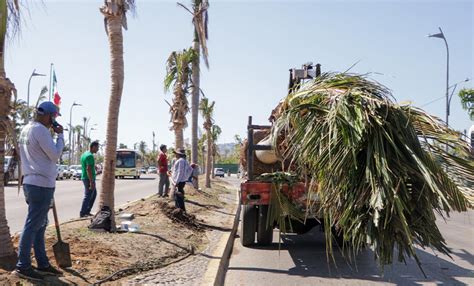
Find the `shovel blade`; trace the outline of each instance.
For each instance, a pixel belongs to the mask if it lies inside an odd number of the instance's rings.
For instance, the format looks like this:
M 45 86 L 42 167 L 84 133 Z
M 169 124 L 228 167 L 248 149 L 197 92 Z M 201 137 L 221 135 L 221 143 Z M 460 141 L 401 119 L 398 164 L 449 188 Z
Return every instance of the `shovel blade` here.
M 57 262 L 58 266 L 62 268 L 71 267 L 72 263 L 70 253 L 70 249 L 69 244 L 62 241 L 57 241 L 53 246 L 53 250 L 56 262 Z

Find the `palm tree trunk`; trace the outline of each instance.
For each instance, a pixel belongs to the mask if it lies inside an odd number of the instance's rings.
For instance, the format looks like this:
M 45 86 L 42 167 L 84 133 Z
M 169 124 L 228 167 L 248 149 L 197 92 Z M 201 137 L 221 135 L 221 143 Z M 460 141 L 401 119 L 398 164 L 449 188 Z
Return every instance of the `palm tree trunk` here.
M 4 150 L 5 143 L 6 131 L 4 125 L 5 121 L 0 124 L 0 166 L 2 166 L 0 169 L 0 258 L 12 256 L 14 255 L 14 250 L 6 217 L 4 185 L 4 164 L 5 148 Z M 0 96 L 3 100 L 3 98 L 7 94 L 1 94 L 0 92 Z
M 193 48 L 196 54 L 196 56 L 192 63 L 192 85 L 193 85 L 191 102 L 192 106 L 192 123 L 191 130 L 192 128 L 191 145 L 191 159 L 192 163 L 198 163 L 198 124 L 200 89 L 200 53 L 200 47 L 196 31 L 195 33 L 195 38 L 193 42 Z M 195 187 L 198 188 L 198 183 Z
M 212 156 L 212 169 L 211 167 L 212 173 L 212 177 L 214 180 L 215 176 L 215 163 L 216 153 L 213 147 Z
M 210 181 L 211 175 L 211 154 L 212 154 L 211 150 L 212 146 L 211 137 L 211 133 L 210 129 L 206 129 L 206 133 L 207 139 L 206 138 L 207 144 L 207 153 L 206 172 L 206 180 L 205 180 L 207 189 L 208 188 L 211 188 L 211 179 Z
M 122 95 L 124 76 L 123 46 L 122 23 L 122 19 L 123 15 L 114 15 L 103 13 L 106 19 L 111 60 L 111 87 L 108 114 L 107 123 L 106 142 L 104 162 L 104 170 L 102 178 L 102 191 L 100 197 L 99 207 L 108 206 L 112 211 L 112 226 L 115 231 L 114 202 L 115 172 L 118 124 L 120 105 Z
M 179 128 L 175 129 L 175 148 L 176 150 L 185 148 L 184 147 L 184 135 L 183 128 Z
M 8 16 L 7 18 L 8 9 L 6 0 L 0 0 L 0 258 L 11 257 L 15 254 L 6 217 L 4 179 L 4 167 L 5 147 L 6 127 L 8 123 L 8 114 L 10 113 L 11 97 L 14 86 L 6 77 L 6 74 L 4 64 L 6 29 Z
M 81 149 L 81 143 L 80 141 L 81 133 L 79 129 L 77 132 L 77 145 L 76 150 L 77 148 L 76 153 L 76 163 L 80 163 Z

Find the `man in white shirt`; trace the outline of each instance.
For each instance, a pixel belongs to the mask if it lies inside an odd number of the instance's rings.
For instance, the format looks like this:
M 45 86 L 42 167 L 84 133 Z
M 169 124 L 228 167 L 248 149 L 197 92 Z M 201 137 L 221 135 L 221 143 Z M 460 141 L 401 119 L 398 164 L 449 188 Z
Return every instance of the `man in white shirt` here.
M 21 236 L 18 249 L 18 261 L 14 272 L 17 276 L 32 280 L 39 281 L 43 280 L 43 275 L 59 275 L 63 273 L 50 265 L 45 250 L 45 231 L 48 224 L 48 220 L 47 215 L 54 195 L 57 171 L 56 163 L 60 157 L 64 147 L 63 127 L 54 120 L 59 114 L 57 106 L 50 102 L 42 102 L 36 110 L 36 118 L 22 129 L 19 142 L 22 172 L 24 174 L 23 187 L 25 198 L 28 205 L 28 212 L 26 220 Z M 33 245 L 35 257 L 37 264 L 37 268 L 33 269 L 31 265 L 31 258 L 30 253 Z M 50 131 L 50 127 L 57 135 L 57 139 L 55 143 Z
M 192 174 L 193 170 L 187 161 L 185 152 L 184 148 L 174 152 L 177 159 L 173 166 L 172 171 L 172 175 L 171 180 L 172 178 L 173 185 L 175 185 L 177 189 L 175 192 L 175 206 L 185 211 L 184 196 L 184 187 L 186 183 L 190 178 Z

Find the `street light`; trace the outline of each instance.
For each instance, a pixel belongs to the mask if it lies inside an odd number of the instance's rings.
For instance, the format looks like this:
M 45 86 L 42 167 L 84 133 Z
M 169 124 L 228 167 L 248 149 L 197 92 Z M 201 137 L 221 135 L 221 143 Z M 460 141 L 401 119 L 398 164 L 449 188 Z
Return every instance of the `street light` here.
M 28 84 L 27 97 L 27 107 L 29 107 L 30 90 L 30 85 L 32 77 L 37 76 L 47 76 L 44 74 L 36 73 L 36 69 L 34 69 L 30 77 L 29 78 Z
M 74 102 L 71 106 L 70 110 L 70 114 L 69 129 L 70 127 L 69 134 L 69 149 L 68 161 L 70 166 L 71 164 L 71 151 L 72 153 L 71 145 L 72 147 L 71 140 L 71 135 L 73 131 L 72 120 L 72 111 L 74 106 L 82 106 L 81 104 Z
M 450 113 L 450 106 L 451 100 L 453 96 L 458 84 L 465 82 L 467 82 L 471 79 L 470 78 L 466 78 L 465 80 L 458 82 L 448 87 L 448 89 L 449 89 L 453 88 L 448 100 L 447 111 L 447 118 L 449 117 Z
M 440 33 L 439 33 L 428 35 L 428 37 L 435 38 L 439 38 L 444 40 L 446 48 L 447 56 L 447 63 L 446 82 L 446 124 L 449 128 L 449 103 L 450 105 L 449 93 L 449 49 L 447 41 L 445 36 L 441 28 L 439 26 L 439 29 Z

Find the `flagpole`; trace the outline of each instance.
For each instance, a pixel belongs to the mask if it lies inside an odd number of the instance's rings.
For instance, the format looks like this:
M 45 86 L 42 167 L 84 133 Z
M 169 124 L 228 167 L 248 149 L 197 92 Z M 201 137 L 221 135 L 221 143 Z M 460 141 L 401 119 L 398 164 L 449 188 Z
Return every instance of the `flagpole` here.
M 52 77 L 53 63 L 51 63 L 50 66 L 49 82 L 49 101 L 51 101 L 52 93 Z

